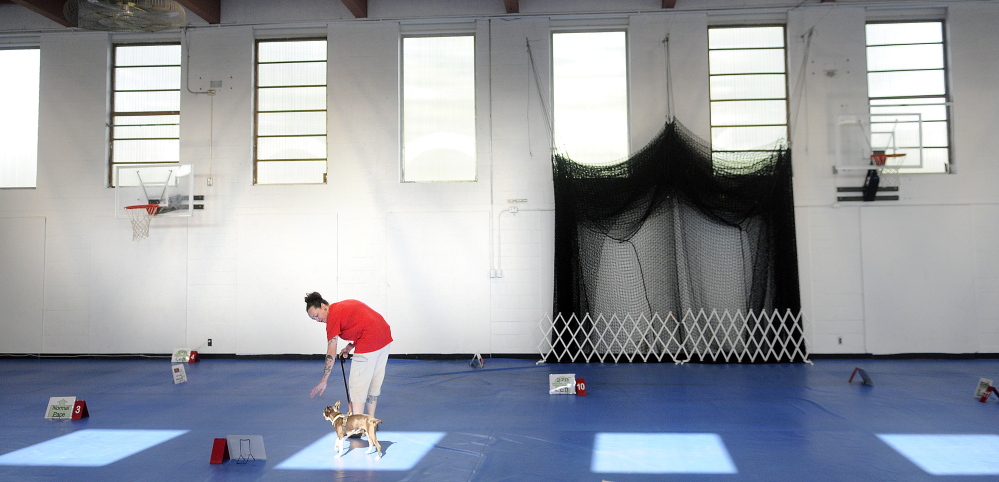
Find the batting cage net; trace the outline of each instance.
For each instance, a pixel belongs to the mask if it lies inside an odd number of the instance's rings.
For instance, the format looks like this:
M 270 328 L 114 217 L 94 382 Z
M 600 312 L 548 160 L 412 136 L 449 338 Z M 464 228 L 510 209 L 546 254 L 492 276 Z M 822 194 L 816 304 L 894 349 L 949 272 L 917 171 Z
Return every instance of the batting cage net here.
M 615 361 L 790 362 L 807 360 L 801 323 L 791 176 L 790 150 L 783 146 L 753 153 L 713 153 L 708 143 L 694 136 L 675 120 L 668 123 L 652 142 L 621 164 L 598 166 L 580 164 L 557 152 L 553 157 L 555 208 L 555 275 L 553 318 L 543 321 L 543 358 L 550 362 L 580 362 L 610 359 Z

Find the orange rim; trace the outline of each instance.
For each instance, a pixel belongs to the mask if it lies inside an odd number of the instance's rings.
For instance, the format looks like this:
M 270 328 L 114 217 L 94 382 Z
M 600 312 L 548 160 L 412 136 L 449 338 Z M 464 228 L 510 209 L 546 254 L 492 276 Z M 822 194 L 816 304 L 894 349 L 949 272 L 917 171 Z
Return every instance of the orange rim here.
M 907 154 L 884 154 L 878 153 L 871 155 L 871 159 L 874 161 L 875 165 L 882 166 L 886 164 L 887 158 L 892 157 L 903 157 Z
M 153 215 L 157 214 L 160 206 L 157 204 L 147 204 L 143 205 L 137 205 L 127 206 L 124 208 L 130 210 L 135 209 L 145 209 L 149 215 Z

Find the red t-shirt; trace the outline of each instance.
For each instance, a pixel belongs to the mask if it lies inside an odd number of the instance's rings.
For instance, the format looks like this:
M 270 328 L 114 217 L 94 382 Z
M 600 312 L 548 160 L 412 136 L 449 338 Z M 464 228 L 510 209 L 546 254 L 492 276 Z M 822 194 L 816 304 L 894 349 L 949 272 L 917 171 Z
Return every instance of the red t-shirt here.
M 330 304 L 326 323 L 327 337 L 328 341 L 338 336 L 355 344 L 354 352 L 359 353 L 367 353 L 376 351 L 386 346 L 393 341 L 390 327 L 382 316 L 364 303 L 356 300 L 346 300 Z

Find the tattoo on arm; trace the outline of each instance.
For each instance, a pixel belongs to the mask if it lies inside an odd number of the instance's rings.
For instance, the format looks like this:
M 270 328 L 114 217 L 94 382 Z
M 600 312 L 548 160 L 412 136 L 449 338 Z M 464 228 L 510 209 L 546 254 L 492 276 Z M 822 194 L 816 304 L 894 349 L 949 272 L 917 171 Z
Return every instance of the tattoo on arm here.
M 329 375 L 335 362 L 335 357 L 329 353 L 329 348 L 328 348 L 328 352 L 325 358 L 325 362 L 323 374 L 324 379 L 328 374 Z M 331 347 L 335 349 L 338 338 L 334 337 L 328 341 L 328 347 Z
M 325 358 L 325 362 L 323 374 L 323 377 L 325 377 L 331 372 L 334 361 L 334 356 L 327 354 Z

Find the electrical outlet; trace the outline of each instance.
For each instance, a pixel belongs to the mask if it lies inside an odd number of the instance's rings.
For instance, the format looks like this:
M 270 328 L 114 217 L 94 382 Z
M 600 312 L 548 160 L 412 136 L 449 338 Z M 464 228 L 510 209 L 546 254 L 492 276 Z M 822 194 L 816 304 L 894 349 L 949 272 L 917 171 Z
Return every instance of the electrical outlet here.
M 838 344 L 841 345 L 843 344 L 843 340 L 842 337 L 838 337 Z M 209 344 L 210 346 L 210 342 L 209 340 Z
M 207 346 L 212 346 L 212 339 L 209 338 L 207 341 Z

